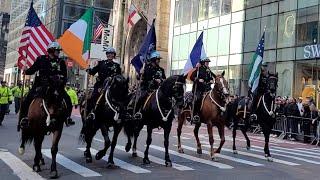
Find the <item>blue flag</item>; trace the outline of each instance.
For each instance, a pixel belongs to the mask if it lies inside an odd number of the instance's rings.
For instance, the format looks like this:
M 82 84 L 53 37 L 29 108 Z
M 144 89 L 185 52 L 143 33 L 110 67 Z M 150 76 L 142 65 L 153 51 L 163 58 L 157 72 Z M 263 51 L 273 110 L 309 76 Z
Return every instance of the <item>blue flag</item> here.
M 189 71 L 193 69 L 200 60 L 202 58 L 206 57 L 206 54 L 203 45 L 203 31 L 198 38 L 190 54 L 189 58 L 186 63 L 183 71 L 184 75 L 188 74 Z
M 154 25 L 155 21 L 154 19 L 153 22 L 150 28 L 150 29 L 145 37 L 142 45 L 140 49 L 138 54 L 131 60 L 131 63 L 134 67 L 137 73 L 140 73 L 140 71 L 143 66 L 143 64 L 150 54 L 150 52 L 156 49 L 156 36 L 155 29 Z

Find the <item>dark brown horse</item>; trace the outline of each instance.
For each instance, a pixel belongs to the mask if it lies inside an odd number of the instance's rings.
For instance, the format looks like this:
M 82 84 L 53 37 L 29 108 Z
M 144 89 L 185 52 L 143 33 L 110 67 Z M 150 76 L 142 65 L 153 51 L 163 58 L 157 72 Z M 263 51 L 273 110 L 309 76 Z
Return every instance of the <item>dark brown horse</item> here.
M 67 107 L 65 102 L 60 95 L 64 89 L 61 87 L 59 91 L 56 87 L 58 86 L 53 86 L 48 88 L 46 98 L 35 98 L 30 105 L 28 113 L 28 118 L 29 126 L 25 129 L 21 129 L 21 138 L 22 142 L 19 148 L 19 152 L 21 155 L 24 154 L 25 143 L 33 141 L 35 150 L 35 156 L 34 161 L 33 170 L 37 172 L 41 171 L 40 164 L 44 166 L 44 160 L 41 153 L 42 145 L 45 136 L 48 132 L 52 133 L 52 142 L 51 153 L 52 157 L 51 170 L 51 178 L 58 178 L 58 172 L 56 166 L 56 157 L 58 150 L 58 146 L 61 136 L 63 128 L 63 125 L 67 117 Z
M 214 88 L 210 91 L 204 94 L 200 111 L 199 115 L 202 122 L 197 124 L 195 124 L 194 133 L 196 139 L 197 145 L 197 153 L 202 155 L 202 150 L 200 141 L 198 135 L 199 129 L 202 123 L 208 124 L 207 125 L 207 129 L 209 137 L 209 142 L 211 147 L 210 150 L 211 159 L 216 160 L 215 153 L 220 153 L 222 147 L 225 141 L 224 133 L 225 121 L 223 117 L 223 114 L 225 110 L 226 99 L 229 94 L 228 88 L 228 84 L 224 77 L 224 72 L 220 75 L 214 75 L 215 81 Z M 180 135 L 181 137 L 181 129 L 186 117 L 190 111 L 182 111 L 179 118 L 178 126 L 177 130 L 178 134 L 178 151 L 183 154 L 183 150 L 181 146 Z M 221 141 L 218 149 L 214 151 L 213 146 L 214 141 L 213 134 L 213 126 L 217 127 Z

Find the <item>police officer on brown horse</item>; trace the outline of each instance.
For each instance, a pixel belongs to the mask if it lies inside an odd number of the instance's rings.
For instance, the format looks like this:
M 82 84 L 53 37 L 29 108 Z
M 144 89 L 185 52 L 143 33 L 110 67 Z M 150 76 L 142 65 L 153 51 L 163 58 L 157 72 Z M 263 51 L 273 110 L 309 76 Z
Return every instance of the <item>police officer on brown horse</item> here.
M 196 68 L 198 69 L 191 74 L 191 80 L 194 82 L 192 90 L 194 95 L 193 115 L 192 119 L 193 123 L 200 123 L 200 118 L 198 114 L 200 110 L 203 93 L 209 91 L 211 88 L 211 84 L 213 84 L 214 75 L 213 74 L 209 67 L 209 65 L 210 59 L 206 57 L 200 60 L 200 66 Z
M 48 47 L 47 51 L 49 55 L 43 55 L 38 57 L 34 64 L 28 69 L 23 73 L 26 75 L 32 75 L 38 72 L 37 76 L 35 78 L 34 84 L 24 99 L 20 111 L 19 117 L 18 132 L 22 128 L 26 128 L 28 125 L 28 121 L 27 116 L 30 104 L 35 97 L 41 97 L 45 99 L 48 88 L 52 85 L 55 78 L 59 77 L 63 82 L 61 87 L 61 95 L 67 106 L 68 116 L 69 117 L 66 122 L 67 125 L 71 125 L 75 123 L 70 118 L 72 111 L 72 104 L 70 98 L 64 89 L 65 85 L 67 81 L 67 70 L 65 62 L 63 59 L 59 58 L 59 56 L 61 49 L 60 45 L 56 42 L 52 42 Z
M 92 93 L 92 95 L 88 103 L 87 112 L 89 112 L 89 116 L 90 118 L 94 118 L 95 117 L 94 112 L 91 112 L 94 109 L 99 97 L 105 88 L 107 88 L 103 86 L 108 86 L 108 82 L 109 82 L 111 78 L 117 75 L 121 75 L 121 69 L 119 64 L 113 61 L 115 59 L 116 53 L 115 49 L 113 47 L 109 47 L 106 49 L 106 53 L 107 59 L 105 60 L 99 61 L 97 65 L 91 69 L 87 69 L 87 70 L 90 75 L 94 75 L 98 72 L 98 77 L 96 78 L 96 82 L 94 85 L 94 89 Z

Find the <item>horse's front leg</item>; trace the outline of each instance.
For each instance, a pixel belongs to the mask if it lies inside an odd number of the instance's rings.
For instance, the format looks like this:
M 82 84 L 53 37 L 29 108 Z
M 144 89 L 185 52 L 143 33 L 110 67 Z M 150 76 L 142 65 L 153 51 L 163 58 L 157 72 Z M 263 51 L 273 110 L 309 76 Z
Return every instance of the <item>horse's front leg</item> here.
M 97 153 L 95 157 L 97 161 L 98 160 L 100 160 L 104 157 L 102 156 L 105 156 L 107 151 L 110 146 L 111 143 L 109 138 L 108 131 L 108 127 L 107 129 L 106 125 L 101 125 L 101 128 L 100 129 L 105 142 L 104 143 L 104 148 Z
M 214 152 L 216 153 L 220 153 L 223 145 L 224 145 L 225 141 L 224 128 L 224 124 L 221 124 L 217 125 L 218 130 L 220 139 L 220 143 L 218 149 Z
M 150 164 L 150 159 L 149 161 L 148 155 L 149 147 L 152 141 L 152 127 L 148 125 L 147 128 L 147 137 L 146 144 L 147 144 L 144 154 L 143 163 L 146 164 Z
M 247 145 L 246 149 L 247 147 L 247 150 L 250 150 L 251 145 L 250 140 L 247 134 L 247 131 L 250 126 L 249 122 L 247 121 L 249 120 L 245 120 L 245 124 L 244 127 L 241 128 L 241 130 L 246 140 Z
M 165 127 L 164 130 L 164 139 L 165 155 L 165 165 L 168 167 L 172 167 L 172 163 L 170 159 L 168 150 L 169 142 L 169 137 L 171 129 L 171 123 L 170 125 Z
M 142 131 L 143 125 L 143 124 L 137 128 L 134 132 L 134 141 L 132 147 L 132 157 L 136 157 L 138 156 L 137 153 L 137 142 L 141 129 Z
M 185 113 L 180 113 L 182 114 L 178 115 L 178 125 L 177 130 L 178 144 L 177 149 L 178 147 L 178 152 L 180 153 L 184 153 L 183 148 L 181 146 L 181 140 L 180 136 L 181 138 L 182 129 L 185 119 Z
M 51 151 L 52 161 L 51 166 L 51 170 L 50 174 L 51 178 L 57 178 L 58 176 L 58 174 L 56 166 L 56 156 L 58 152 L 58 146 L 61 136 L 63 127 L 63 123 L 58 129 L 59 130 L 54 131 L 53 135 Z
M 238 127 L 238 120 L 234 118 L 233 119 L 233 123 L 234 121 L 232 130 L 233 140 L 233 152 L 234 154 L 238 154 L 238 153 L 236 149 L 236 142 L 235 144 L 236 136 L 236 131 Z
M 213 133 L 213 126 L 211 122 L 210 122 L 208 123 L 207 124 L 207 130 L 209 138 L 210 150 L 210 158 L 211 156 L 212 160 L 216 160 L 216 158 L 214 154 L 215 153 L 213 147 L 214 142 Z
M 273 161 L 273 160 L 270 153 L 269 146 L 269 139 L 271 130 L 265 130 L 263 131 L 265 139 L 265 144 L 264 148 L 265 156 L 266 157 L 268 161 Z
M 200 141 L 198 136 L 200 125 L 201 127 L 201 123 L 196 123 L 195 126 L 194 131 L 194 135 L 196 140 L 197 146 L 197 152 L 198 154 L 202 154 L 202 150 Z
M 116 167 L 113 160 L 114 150 L 115 148 L 117 143 L 117 139 L 120 132 L 122 128 L 123 127 L 119 124 L 116 124 L 114 127 L 114 132 L 111 144 L 111 148 L 108 160 L 107 167 L 110 168 L 116 168 L 117 166 Z
M 39 172 L 41 171 L 40 164 L 40 160 L 41 162 L 43 158 L 42 157 L 41 149 L 43 140 L 44 139 L 44 135 L 40 135 L 40 136 L 34 138 L 34 143 L 35 153 L 36 153 L 35 155 L 33 169 L 35 172 Z

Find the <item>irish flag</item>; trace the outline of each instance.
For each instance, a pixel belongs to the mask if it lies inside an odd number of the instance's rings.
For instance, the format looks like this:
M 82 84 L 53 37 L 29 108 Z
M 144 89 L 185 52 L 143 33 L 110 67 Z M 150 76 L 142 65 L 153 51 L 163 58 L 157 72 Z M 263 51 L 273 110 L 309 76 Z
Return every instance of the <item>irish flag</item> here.
M 93 15 L 93 8 L 89 8 L 81 18 L 70 26 L 58 40 L 64 52 L 68 57 L 72 59 L 77 63 L 78 63 L 81 68 L 86 68 L 88 64 L 90 46 L 91 46 L 92 31 L 92 27 L 93 21 L 92 23 Z

